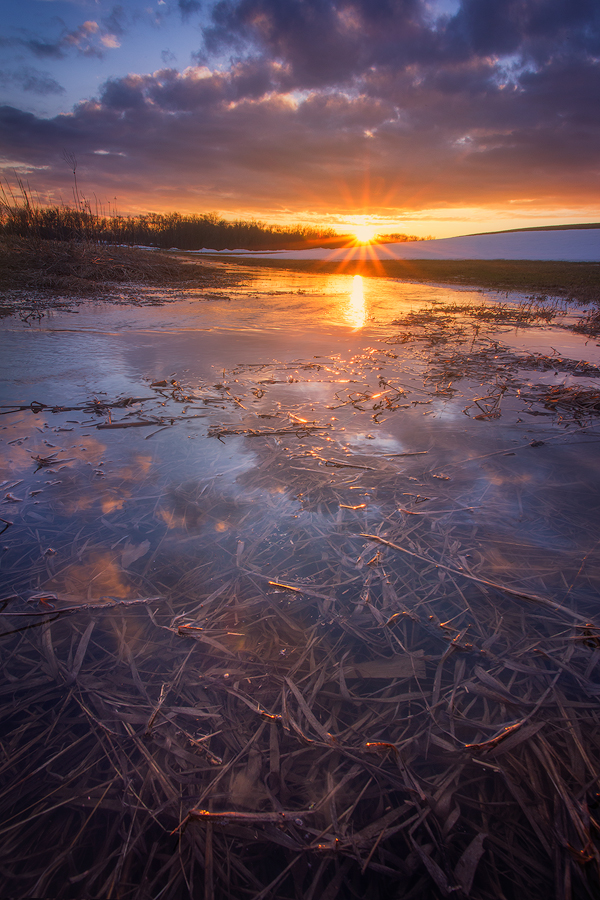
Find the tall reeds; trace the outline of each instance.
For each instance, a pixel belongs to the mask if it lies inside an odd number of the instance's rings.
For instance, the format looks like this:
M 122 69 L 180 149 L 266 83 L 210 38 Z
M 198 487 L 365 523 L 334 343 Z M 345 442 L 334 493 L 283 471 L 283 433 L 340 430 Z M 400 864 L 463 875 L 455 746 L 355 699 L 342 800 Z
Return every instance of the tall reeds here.
M 0 184 L 0 236 L 53 240 L 104 241 L 105 219 L 92 211 L 89 202 L 79 194 L 77 187 L 74 192 L 76 206 L 73 208 L 66 205 L 54 206 L 43 206 L 35 197 L 29 185 L 17 176 L 16 189 L 7 181 Z
M 179 213 L 150 213 L 133 216 L 118 215 L 115 207 L 107 214 L 96 198 L 93 211 L 90 201 L 81 192 L 77 179 L 77 159 L 66 152 L 64 158 L 73 171 L 73 205 L 44 205 L 36 200 L 29 185 L 17 176 L 15 189 L 8 181 L 0 186 L 0 235 L 63 241 L 70 240 L 149 246 L 165 249 L 197 250 L 205 248 L 219 250 L 241 248 L 255 250 L 304 249 L 309 246 L 321 245 L 333 248 L 348 246 L 356 242 L 353 234 L 338 234 L 333 228 L 315 228 L 299 224 L 288 226 L 271 225 L 256 219 L 227 221 L 214 213 L 183 215 Z M 380 240 L 399 242 L 420 239 L 412 235 L 394 233 L 379 236 Z
M 313 228 L 301 225 L 275 226 L 256 220 L 225 221 L 215 213 L 184 215 L 175 212 L 166 214 L 152 213 L 134 216 L 122 216 L 114 212 L 107 216 L 98 202 L 94 212 L 89 201 L 81 194 L 76 178 L 74 161 L 74 205 L 44 205 L 36 199 L 29 185 L 17 176 L 15 188 L 8 181 L 0 184 L 0 234 L 15 237 L 63 241 L 70 240 L 120 244 L 153 246 L 163 249 L 175 247 L 182 250 L 215 249 L 279 249 L 302 248 L 310 244 L 324 243 L 328 246 L 344 246 L 353 240 L 349 235 L 339 235 L 331 228 Z

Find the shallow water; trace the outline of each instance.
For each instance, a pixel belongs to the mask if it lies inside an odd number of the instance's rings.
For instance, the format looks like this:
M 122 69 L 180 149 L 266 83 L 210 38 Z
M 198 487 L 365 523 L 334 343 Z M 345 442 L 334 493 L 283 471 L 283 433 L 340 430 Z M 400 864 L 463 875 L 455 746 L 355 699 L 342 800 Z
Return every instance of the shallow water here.
M 453 474 L 436 489 L 443 505 L 478 506 L 470 515 L 488 520 L 497 504 L 512 511 L 511 528 L 517 528 L 525 515 L 521 493 L 511 483 L 547 483 L 550 470 L 559 482 L 565 459 L 576 459 L 579 480 L 590 487 L 595 484 L 595 453 L 585 448 L 594 438 L 593 422 L 570 422 L 523 403 L 516 389 L 506 392 L 500 418 L 475 419 L 486 407 L 472 402 L 494 389 L 481 371 L 478 379 L 453 378 L 452 391 L 440 392 L 427 374 L 439 346 L 418 333 L 405 343 L 397 343 L 400 327 L 389 324 L 402 316 L 449 303 L 481 303 L 482 293 L 340 275 L 326 276 L 276 272 L 263 275 L 227 296 L 208 301 L 180 300 L 164 305 L 138 308 L 97 303 L 80 306 L 76 313 L 51 312 L 38 324 L 5 321 L 2 336 L 1 403 L 73 406 L 128 397 L 147 398 L 123 411 L 115 410 L 112 419 L 157 421 L 156 428 L 96 429 L 111 419 L 109 412 L 14 412 L 2 416 L 2 489 L 19 480 L 20 502 L 2 504 L 13 524 L 5 539 L 16 542 L 19 527 L 33 524 L 29 516 L 52 515 L 68 481 L 77 480 L 80 506 L 104 508 L 122 483 L 121 471 L 127 468 L 127 492 L 145 491 L 150 482 L 158 493 L 195 477 L 200 485 L 214 476 L 236 496 L 247 495 L 239 476 L 268 465 L 269 453 L 283 449 L 290 465 L 305 457 L 325 466 L 320 456 L 340 462 L 358 453 L 378 471 L 428 484 L 439 468 Z M 557 327 L 486 325 L 475 336 L 469 323 L 462 334 L 448 341 L 460 349 L 497 341 L 513 352 L 556 353 L 597 365 L 600 349 L 586 338 Z M 596 380 L 549 369 L 521 374 L 521 387 L 534 384 L 594 386 Z M 469 462 L 501 450 L 517 453 L 510 465 L 521 474 L 511 477 L 505 457 Z M 291 429 L 293 433 L 245 438 L 242 432 Z M 208 431 L 226 426 L 242 433 L 216 439 Z M 581 531 L 589 530 L 590 502 L 581 511 Z M 292 428 L 305 421 L 319 428 L 311 434 Z M 56 461 L 36 469 L 35 456 Z M 545 449 L 528 447 L 534 440 L 549 441 Z M 38 574 L 30 589 L 42 589 Z M 413 457 L 392 456 L 409 452 L 421 454 Z M 167 379 L 164 388 L 149 385 Z
M 600 500 L 597 414 L 569 408 L 554 412 L 534 397 L 538 385 L 598 389 L 598 345 L 561 327 L 475 323 L 462 313 L 436 324 L 435 310 L 453 302 L 481 304 L 484 294 L 389 280 L 276 272 L 261 275 L 225 296 L 202 300 L 187 297 L 158 307 L 84 303 L 74 312 L 52 312 L 34 324 L 5 318 L 0 336 L 0 508 L 3 619 L 10 683 L 41 667 L 43 690 L 74 684 L 84 698 L 99 687 L 104 669 L 126 672 L 143 707 L 135 726 L 147 724 L 164 678 L 172 683 L 183 628 L 206 629 L 209 643 L 200 645 L 202 679 L 247 678 L 247 693 L 261 659 L 292 678 L 300 665 L 303 629 L 343 627 L 331 656 L 333 668 L 352 658 L 356 666 L 402 652 L 424 653 L 435 697 L 453 685 L 441 679 L 438 626 L 447 619 L 449 636 L 478 654 L 466 667 L 492 665 L 483 647 L 498 640 L 507 656 L 526 653 L 520 640 L 549 652 L 558 634 L 596 615 Z M 273 809 L 266 797 L 275 789 L 252 769 L 252 758 L 222 793 L 202 788 L 179 799 L 181 817 L 201 797 L 224 809 Z M 411 617 L 413 631 L 396 644 L 365 643 L 356 635 L 401 613 Z M 457 729 L 464 744 L 513 720 L 514 710 L 501 708 Z M 348 740 L 397 741 L 391 726 L 379 721 Z M 101 610 L 117 609 L 121 626 L 105 611 L 88 649 L 88 621 Z M 278 710 L 276 695 L 266 688 L 252 703 Z M 36 890 L 50 890 L 55 870 L 41 868 Z M 227 761 L 233 750 L 217 736 L 210 749 Z M 556 360 L 549 368 L 521 362 L 533 353 Z M 18 729 L 11 712 L 4 727 L 8 747 Z M 217 632 L 207 617 L 216 604 L 224 604 Z M 85 841 L 71 876 L 89 863 Z M 151 621 L 139 607 L 114 607 L 121 601 L 143 601 Z M 329 678 L 312 684 L 312 701 L 327 687 Z M 380 536 L 410 554 L 377 543 L 367 535 Z M 182 881 L 171 896 L 194 896 Z M 263 886 L 283 868 L 274 860 Z M 95 896 L 72 887 L 60 896 Z M 24 863 L 18 882 L 32 890 Z M 119 732 L 113 704 L 108 732 Z M 426 310 L 433 316 L 419 324 L 413 316 Z M 582 664 L 588 682 L 594 672 L 587 658 Z M 363 678 L 367 706 L 374 686 Z M 165 735 L 177 712 L 160 725 Z M 66 619 L 62 613 L 93 604 Z M 108 795 L 118 804 L 119 785 Z M 203 779 L 214 763 L 203 761 Z

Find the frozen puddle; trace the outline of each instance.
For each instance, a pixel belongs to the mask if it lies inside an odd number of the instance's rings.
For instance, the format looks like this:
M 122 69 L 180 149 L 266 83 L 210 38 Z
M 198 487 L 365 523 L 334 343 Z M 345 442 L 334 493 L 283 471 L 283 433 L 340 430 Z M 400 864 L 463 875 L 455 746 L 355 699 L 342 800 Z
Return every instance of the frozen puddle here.
M 263 276 L 225 297 L 142 308 L 91 304 L 29 324 L 5 318 L 0 337 L 0 537 L 2 576 L 4 833 L 12 896 L 200 896 L 286 897 L 311 895 L 354 896 L 357 890 L 381 897 L 404 887 L 489 897 L 499 884 L 507 897 L 517 896 L 510 875 L 535 857 L 537 884 L 552 893 L 556 872 L 582 890 L 588 876 L 575 855 L 596 853 L 582 804 L 593 793 L 598 742 L 598 581 L 600 358 L 596 343 L 534 316 L 526 326 L 463 309 L 492 301 L 479 293 L 375 279 L 278 273 Z M 564 840 L 552 836 L 558 818 Z

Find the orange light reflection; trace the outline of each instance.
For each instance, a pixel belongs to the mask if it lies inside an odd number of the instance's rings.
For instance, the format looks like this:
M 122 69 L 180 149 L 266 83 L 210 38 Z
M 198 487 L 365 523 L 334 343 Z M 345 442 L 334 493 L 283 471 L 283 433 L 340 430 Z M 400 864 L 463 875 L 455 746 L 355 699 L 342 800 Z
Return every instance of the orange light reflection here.
M 364 289 L 362 276 L 357 274 L 353 278 L 353 282 L 348 304 L 344 311 L 344 317 L 354 330 L 358 330 L 364 326 L 366 321 L 366 308 L 364 294 Z

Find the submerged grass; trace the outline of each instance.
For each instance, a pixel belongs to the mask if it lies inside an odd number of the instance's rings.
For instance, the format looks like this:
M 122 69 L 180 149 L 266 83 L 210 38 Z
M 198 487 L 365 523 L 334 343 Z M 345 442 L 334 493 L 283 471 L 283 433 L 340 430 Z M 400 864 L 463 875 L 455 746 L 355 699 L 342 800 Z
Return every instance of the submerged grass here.
M 13 441 L 45 478 L 31 490 L 18 480 L 3 482 L 0 704 L 0 865 L 4 896 L 15 897 L 247 900 L 403 900 L 454 896 L 476 900 L 588 900 L 600 891 L 600 641 L 597 503 L 574 466 L 559 504 L 550 489 L 561 482 L 560 463 L 539 440 L 489 452 L 435 455 L 423 446 L 383 454 L 374 443 L 354 452 L 329 439 L 344 411 L 362 415 L 373 429 L 382 418 L 450 399 L 466 381 L 470 416 L 485 421 L 499 417 L 507 397 L 526 411 L 586 423 L 600 411 L 597 389 L 523 384 L 536 371 L 598 378 L 599 369 L 576 359 L 510 352 L 484 324 L 512 321 L 508 307 L 493 315 L 483 305 L 469 324 L 441 307 L 405 317 L 386 329 L 384 342 L 345 363 L 320 357 L 305 362 L 240 364 L 215 385 L 188 387 L 174 377 L 151 382 L 138 397 L 54 406 L 38 402 L 1 407 L 0 415 L 23 422 Z M 81 439 L 93 429 L 153 426 L 148 436 L 194 418 L 208 418 L 208 434 L 223 442 L 248 440 L 254 461 L 227 487 L 201 456 L 200 475 L 180 483 L 173 458 L 165 459 L 171 486 L 165 489 L 139 456 L 131 466 L 70 469 L 56 445 L 39 454 L 27 449 L 27 424 L 51 437 L 48 418 Z M 302 406 L 278 401 L 277 386 L 310 384 L 311 379 L 329 380 L 331 396 L 309 421 Z M 393 347 L 412 342 L 423 370 L 402 369 Z M 528 306 L 523 321 L 534 321 L 544 307 Z M 542 469 L 543 491 L 530 481 Z
M 193 391 L 175 379 L 153 382 L 163 425 L 200 409 L 211 415 L 214 436 L 226 441 L 252 436 L 253 466 L 237 476 L 235 492 L 210 475 L 163 490 L 148 477 L 102 474 L 102 509 L 87 500 L 77 516 L 68 510 L 83 494 L 65 468 L 53 486 L 56 504 L 31 506 L 21 525 L 8 524 L 2 539 L 6 592 L 0 600 L 3 684 L 0 688 L 0 866 L 4 894 L 12 897 L 229 898 L 304 900 L 471 897 L 480 900 L 596 897 L 600 888 L 600 668 L 600 626 L 596 600 L 600 574 L 592 526 L 582 536 L 575 486 L 558 512 L 547 496 L 519 532 L 502 506 L 473 507 L 472 490 L 480 471 L 476 460 L 447 460 L 442 473 L 422 448 L 395 454 L 345 452 L 323 440 L 324 421 L 305 422 L 290 409 L 262 415 L 247 412 L 247 397 L 276 385 L 318 376 L 332 363 L 313 361 L 277 372 L 273 366 L 241 364 L 216 385 Z M 385 381 L 377 394 L 358 382 L 338 391 L 333 413 L 345 405 L 374 415 L 400 413 L 411 390 Z M 12 406 L 4 415 L 118 415 L 152 418 L 141 398 L 76 407 Z M 520 452 L 484 460 L 491 480 L 518 490 L 530 472 L 522 454 L 540 452 L 525 445 Z M 567 540 L 551 556 L 542 548 L 559 515 Z M 363 362 L 376 370 L 385 351 L 367 351 Z M 423 317 L 421 340 L 429 343 L 435 326 Z M 474 382 L 486 362 L 472 359 Z M 439 384 L 426 403 L 448 390 Z
M 409 506 L 396 463 L 360 457 L 362 487 L 378 498 L 368 511 L 353 504 L 356 475 L 316 464 L 311 475 L 294 469 L 294 454 L 266 437 L 258 450 L 262 465 L 247 475 L 248 485 L 283 483 L 305 499 L 306 514 L 282 524 L 275 492 L 271 510 L 232 506 L 217 489 L 199 485 L 160 503 L 177 527 L 157 528 L 147 503 L 136 504 L 136 517 L 153 549 L 130 550 L 127 564 L 135 606 L 112 599 L 68 603 L 58 591 L 33 593 L 30 604 L 5 596 L 1 616 L 3 661 L 0 855 L 4 890 L 9 896 L 282 898 L 421 897 L 596 897 L 599 888 L 598 799 L 600 627 L 592 604 L 573 607 L 568 592 L 560 605 L 551 599 L 561 567 L 537 580 L 515 582 L 508 559 L 517 551 L 506 544 L 505 586 L 497 569 L 493 580 L 474 533 L 451 525 L 446 515 Z M 103 522 L 73 523 L 62 535 L 76 566 L 90 540 L 107 544 L 129 529 L 131 511 Z M 197 523 L 205 516 L 223 519 L 223 502 L 229 503 L 229 528 L 221 539 L 203 537 Z M 583 581 L 596 586 L 600 572 L 591 561 Z M 443 511 L 450 497 L 436 498 Z

